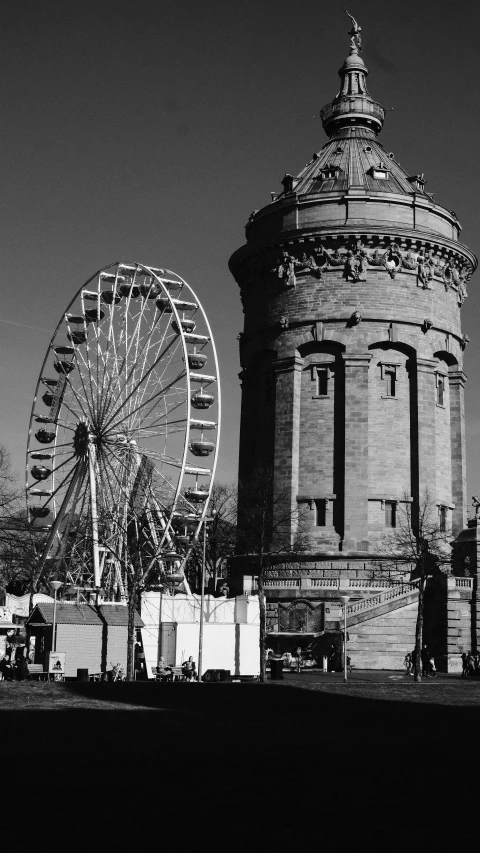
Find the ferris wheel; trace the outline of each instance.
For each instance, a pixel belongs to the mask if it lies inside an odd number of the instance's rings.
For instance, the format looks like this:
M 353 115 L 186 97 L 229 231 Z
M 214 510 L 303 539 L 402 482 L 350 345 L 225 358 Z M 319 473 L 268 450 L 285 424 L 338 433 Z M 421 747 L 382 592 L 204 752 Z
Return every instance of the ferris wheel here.
M 41 565 L 50 560 L 50 570 L 72 590 L 93 586 L 107 599 L 123 599 L 130 570 L 156 577 L 158 583 L 186 584 L 183 568 L 206 513 L 216 467 L 221 415 L 218 361 L 209 322 L 195 293 L 181 277 L 171 271 L 136 264 L 114 263 L 95 274 L 73 297 L 54 332 L 40 372 L 31 412 L 26 463 L 26 490 L 28 510 L 33 527 L 45 532 Z

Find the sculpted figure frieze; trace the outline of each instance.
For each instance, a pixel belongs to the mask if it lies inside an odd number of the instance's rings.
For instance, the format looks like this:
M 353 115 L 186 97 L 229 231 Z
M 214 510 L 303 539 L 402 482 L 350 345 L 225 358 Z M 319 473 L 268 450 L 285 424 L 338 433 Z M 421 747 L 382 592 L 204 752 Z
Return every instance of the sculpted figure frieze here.
M 346 280 L 357 282 L 366 280 L 368 267 L 384 267 L 392 280 L 401 269 L 417 272 L 417 285 L 428 290 L 434 277 L 442 279 L 447 292 L 450 287 L 457 292 L 459 305 L 462 305 L 467 295 L 466 284 L 471 273 L 471 267 L 467 262 L 462 266 L 458 259 L 449 258 L 445 263 L 435 257 L 431 250 L 423 249 L 416 251 L 411 248 L 402 252 L 398 243 L 392 242 L 385 251 L 380 245 L 373 249 L 367 249 L 358 240 L 355 244 L 328 251 L 322 246 L 297 255 L 284 249 L 274 268 L 258 267 L 258 259 L 248 264 L 244 271 L 250 281 L 256 273 L 258 279 L 272 274 L 281 281 L 285 289 L 297 287 L 297 274 L 311 275 L 320 280 L 328 267 L 343 267 L 343 275 Z

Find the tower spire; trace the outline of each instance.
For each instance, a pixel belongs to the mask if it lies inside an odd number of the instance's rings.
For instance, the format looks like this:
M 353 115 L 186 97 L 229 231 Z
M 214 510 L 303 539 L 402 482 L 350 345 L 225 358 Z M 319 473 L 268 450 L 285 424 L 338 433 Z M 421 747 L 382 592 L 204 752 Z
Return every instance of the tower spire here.
M 332 102 L 323 107 L 320 114 L 325 132 L 330 137 L 340 135 L 345 136 L 358 135 L 358 127 L 364 135 L 376 136 L 382 128 L 385 116 L 385 110 L 381 105 L 373 100 L 368 91 L 366 81 L 368 70 L 359 54 L 362 49 L 361 28 L 354 17 L 345 9 L 346 13 L 352 22 L 352 27 L 349 31 L 350 39 L 350 48 L 349 55 L 338 72 L 341 79 L 341 84 L 339 92 Z

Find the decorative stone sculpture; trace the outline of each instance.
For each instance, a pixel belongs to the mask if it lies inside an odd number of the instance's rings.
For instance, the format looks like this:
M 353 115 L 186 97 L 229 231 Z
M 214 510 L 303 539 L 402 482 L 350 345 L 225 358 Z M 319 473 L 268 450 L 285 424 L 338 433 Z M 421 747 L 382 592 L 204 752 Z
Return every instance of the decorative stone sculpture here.
M 400 269 L 402 262 L 402 258 L 398 244 L 394 242 L 383 256 L 383 263 L 391 278 L 394 279 L 397 271 Z
M 351 52 L 357 52 L 362 50 L 361 43 L 362 39 L 361 34 L 361 27 L 357 23 L 354 17 L 349 14 L 347 9 L 345 9 L 346 13 L 351 20 L 352 24 L 352 29 L 348 32 L 351 37 Z
M 423 250 L 418 253 L 417 261 L 418 259 L 418 283 L 425 289 L 429 289 L 429 283 L 433 277 L 434 263 L 429 252 L 424 252 Z
M 367 254 L 359 241 L 355 251 L 351 250 L 347 251 L 345 259 L 344 274 L 344 278 L 347 280 L 352 280 L 355 282 L 366 280 L 367 258 Z
M 287 252 L 283 252 L 283 256 L 277 266 L 277 274 L 279 279 L 283 280 L 286 288 L 296 287 L 295 268 L 298 263 L 293 256 L 289 255 Z
M 289 322 L 287 317 L 286 316 L 282 316 L 279 321 L 279 324 L 283 331 L 284 330 L 288 330 L 289 326 Z
M 425 333 L 430 329 L 433 327 L 433 321 L 429 318 L 425 318 L 422 325 L 423 329 Z
M 353 325 L 357 325 L 361 322 L 362 318 L 362 314 L 360 311 L 356 311 L 352 313 L 350 320 L 350 323 L 353 327 Z
M 406 269 L 413 270 L 417 268 L 418 262 L 418 258 L 416 252 L 415 254 L 410 250 L 408 250 L 407 254 L 402 257 L 402 266 Z

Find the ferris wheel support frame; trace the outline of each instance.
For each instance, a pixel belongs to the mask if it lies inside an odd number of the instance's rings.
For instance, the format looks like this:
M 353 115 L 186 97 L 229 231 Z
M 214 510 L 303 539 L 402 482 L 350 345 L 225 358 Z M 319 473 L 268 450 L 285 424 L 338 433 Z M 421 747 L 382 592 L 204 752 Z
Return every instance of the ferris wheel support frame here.
M 101 583 L 98 533 L 98 518 L 97 495 L 97 488 L 95 472 L 96 452 L 92 438 L 90 435 L 88 445 L 88 461 L 91 508 L 92 542 L 92 548 L 94 572 L 94 583 L 96 590 L 100 589 Z

